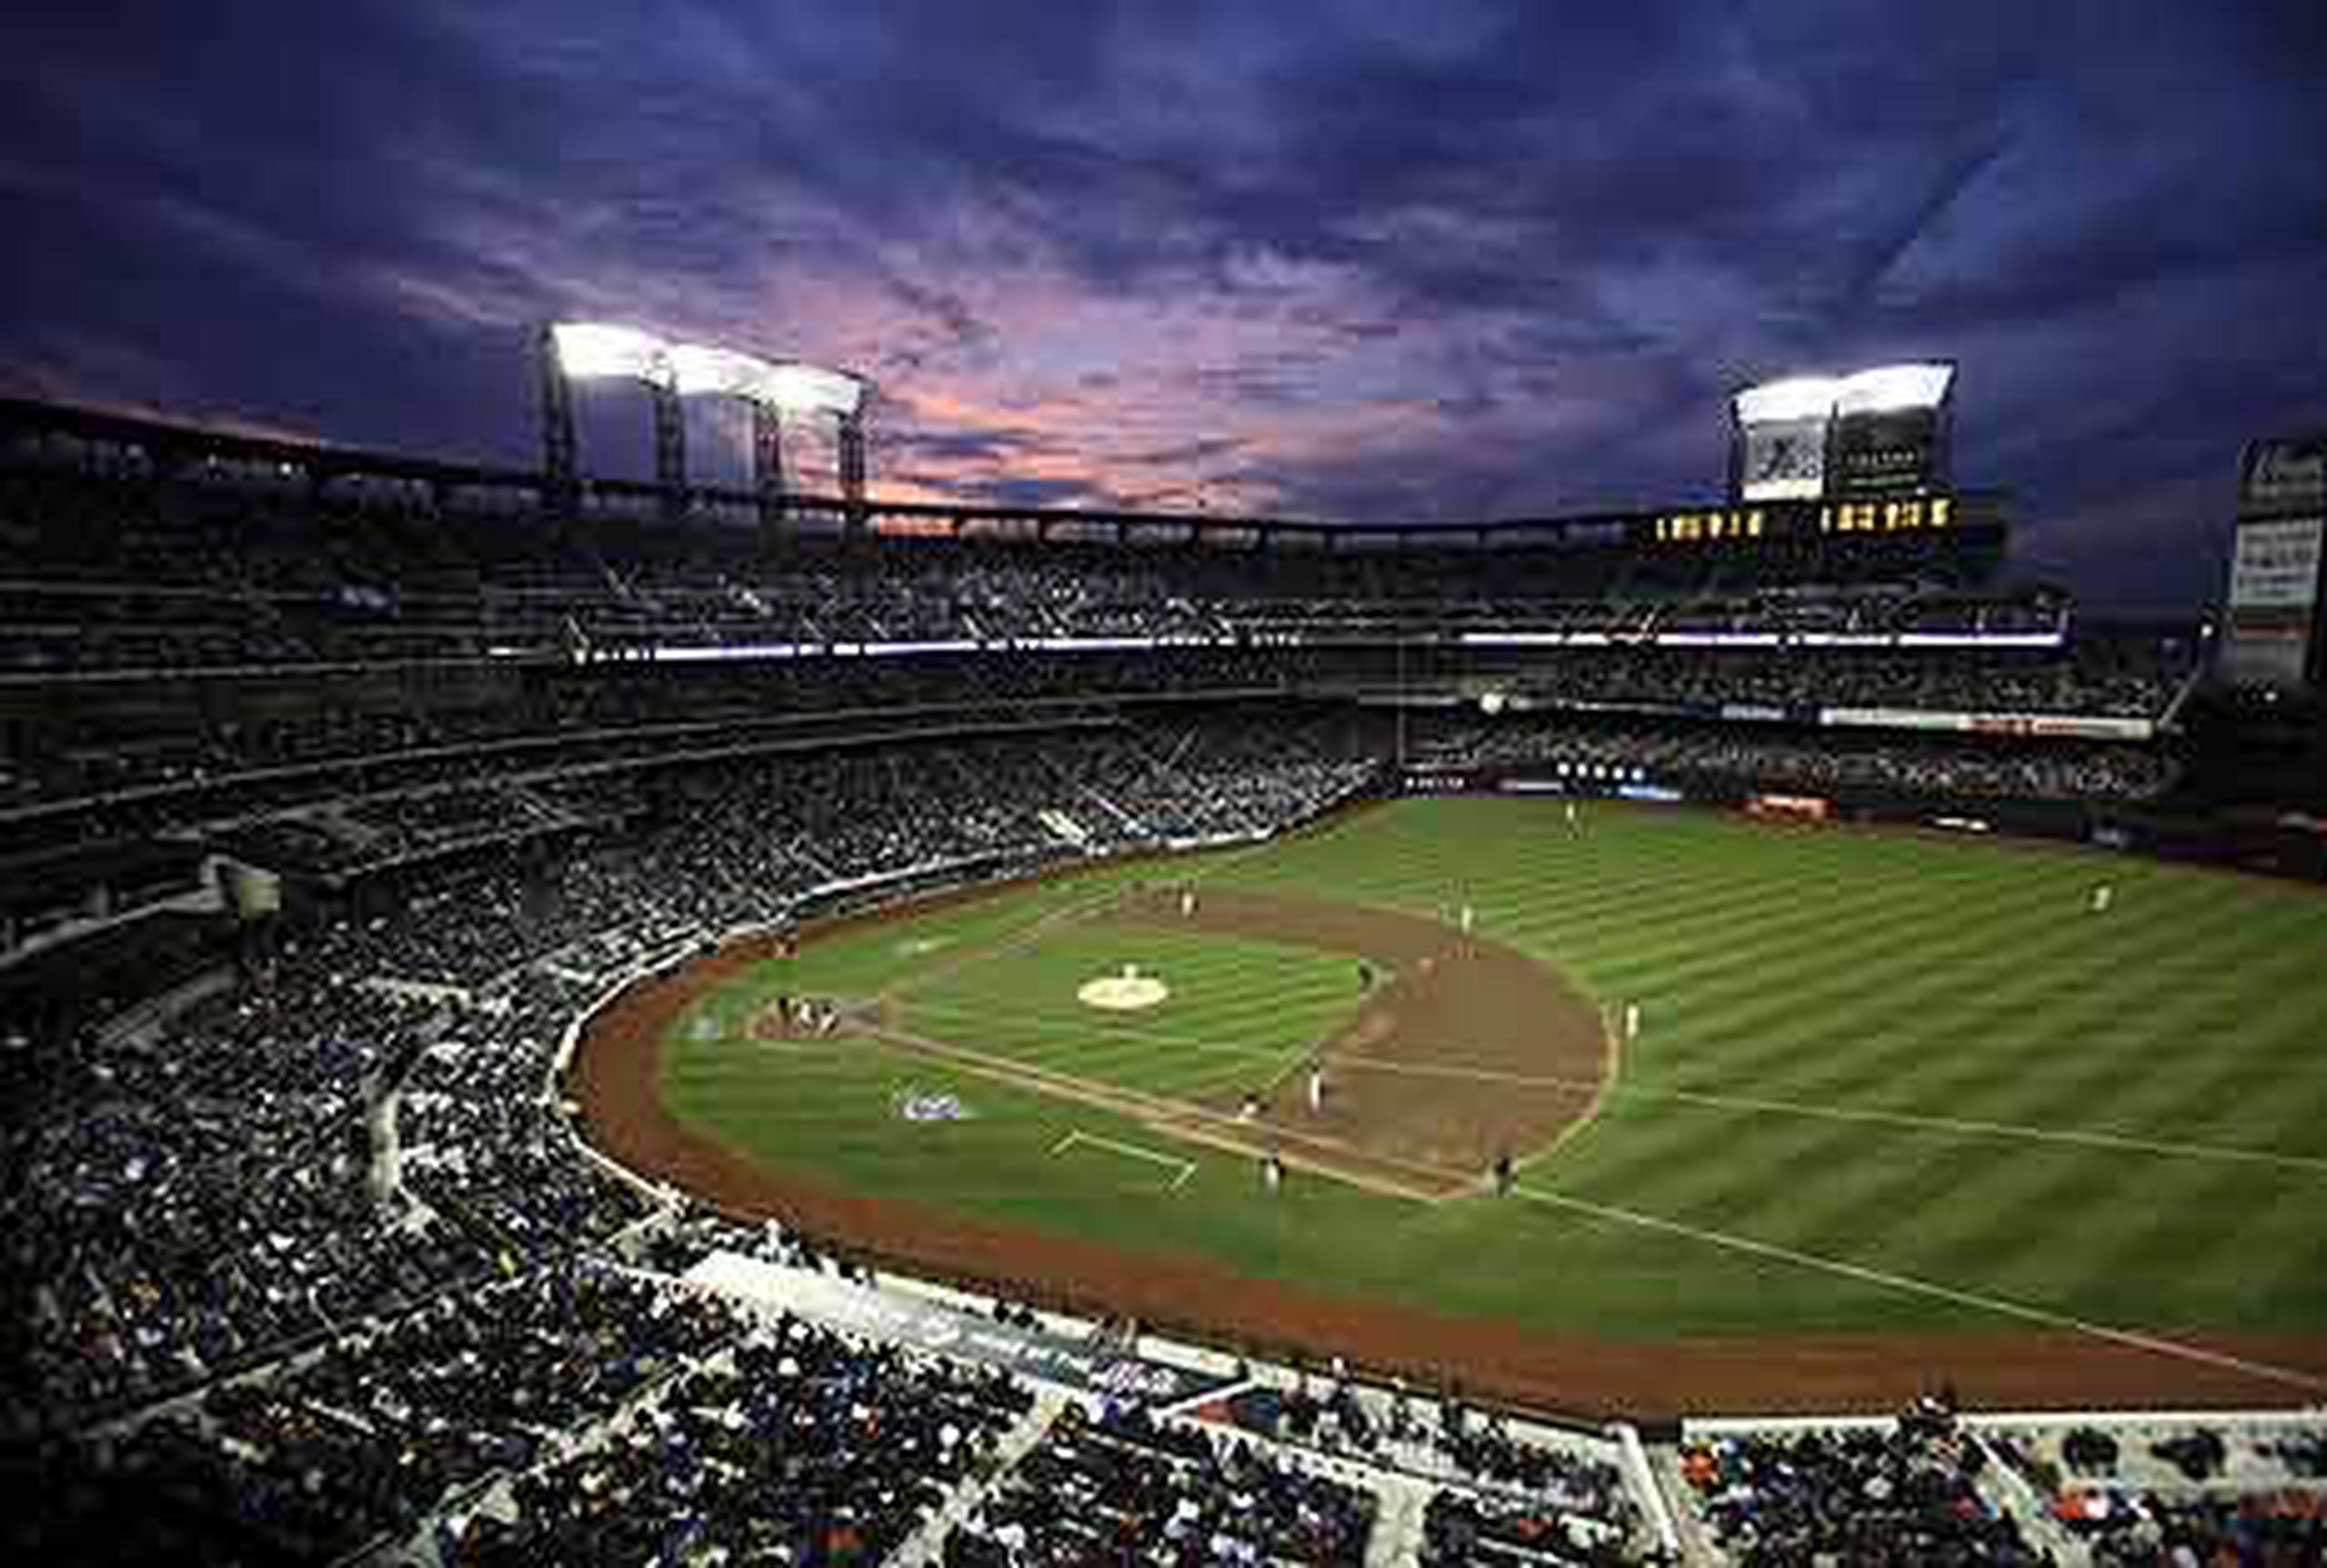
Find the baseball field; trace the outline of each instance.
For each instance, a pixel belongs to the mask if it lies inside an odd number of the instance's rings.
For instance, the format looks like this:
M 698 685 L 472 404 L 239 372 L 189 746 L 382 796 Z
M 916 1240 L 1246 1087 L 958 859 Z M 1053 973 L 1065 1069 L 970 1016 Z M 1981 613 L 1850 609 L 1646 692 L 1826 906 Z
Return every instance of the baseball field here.
M 794 954 L 747 944 L 633 991 L 598 1017 L 574 1080 L 594 1139 L 613 1156 L 744 1211 L 779 1212 L 892 1257 L 1283 1349 L 1290 1344 L 1583 1410 L 1817 1408 L 1885 1403 L 1946 1379 L 1971 1399 L 2017 1403 L 2313 1403 L 2327 1397 L 2327 904 L 2315 890 L 2080 850 L 1929 834 L 1770 824 L 1690 809 L 1484 798 L 1396 802 L 1256 848 L 1114 865 L 811 929 Z

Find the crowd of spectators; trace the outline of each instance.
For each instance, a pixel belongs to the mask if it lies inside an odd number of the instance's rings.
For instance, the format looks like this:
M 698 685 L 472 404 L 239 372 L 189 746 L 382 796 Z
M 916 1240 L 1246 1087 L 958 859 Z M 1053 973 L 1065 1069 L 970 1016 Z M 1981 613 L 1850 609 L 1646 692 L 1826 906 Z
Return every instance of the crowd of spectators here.
M 1458 529 L 1441 544 L 1354 536 L 1345 548 L 1298 548 L 1246 528 L 1223 544 L 1054 528 L 1046 537 L 786 534 L 707 515 L 674 522 L 600 514 L 557 519 L 531 505 L 466 508 L 455 495 L 345 474 L 315 487 L 267 463 L 209 457 L 169 474 L 0 451 L 0 541 L 25 567 L 0 586 L 0 671 L 151 669 L 614 653 L 649 644 L 706 647 L 1117 638 L 1308 640 L 1520 629 L 1877 634 L 2053 630 L 2062 614 L 2052 600 L 1972 594 L 1987 559 L 1952 535 L 1833 538 L 1805 549 L 1693 552 L 1631 548 L 1612 536 L 1506 535 L 1491 544 Z
M 1987 1442 L 2039 1496 L 2050 1497 L 2050 1520 L 2100 1568 L 2178 1568 L 2182 1564 L 2233 1563 L 2265 1568 L 2327 1561 L 2327 1495 L 2317 1484 L 2327 1478 L 2327 1435 L 2283 1427 L 2242 1430 L 2237 1423 L 2160 1429 L 2136 1423 L 2110 1429 L 2089 1423 L 2062 1432 L 2002 1429 L 1985 1434 Z
M 1863 730 L 1800 731 L 1778 727 L 1716 726 L 1696 723 L 1607 719 L 1573 721 L 1517 714 L 1498 721 L 1467 720 L 1431 727 L 1412 754 L 1412 766 L 1454 770 L 1517 769 L 1590 793 L 1613 793 L 1619 786 L 1712 781 L 1817 794 L 1854 791 L 1908 796 L 2110 801 L 2146 798 L 2163 791 L 2177 774 L 2172 758 L 2153 747 L 2132 743 L 2051 741 L 2040 744 L 1886 734 Z
M 1360 1387 L 1338 1366 L 1322 1378 L 1300 1369 L 1289 1383 L 1261 1380 L 1223 1401 L 1224 1418 L 1238 1430 L 1427 1483 L 1429 1500 L 1417 1545 L 1423 1563 L 1443 1565 L 1510 1557 L 1611 1564 L 1664 1561 L 1604 1439 L 1515 1423 L 1500 1412 L 1471 1406 L 1448 1389 L 1423 1397 L 1400 1383 L 1389 1390 Z
M 844 660 L 712 670 L 631 669 L 563 671 L 534 683 L 492 677 L 451 695 L 421 684 L 351 691 L 320 679 L 286 702 L 276 693 L 263 721 L 215 691 L 161 708 L 138 701 L 114 714 L 102 700 L 78 701 L 38 723 L 12 726 L 0 762 L 0 854 L 54 846 L 61 838 L 188 829 L 220 822 L 245 823 L 355 795 L 376 801 L 377 832 L 441 837 L 494 802 L 465 802 L 464 792 L 574 773 L 745 749 L 884 735 L 957 734 L 1112 716 L 1124 703 L 1171 693 L 1280 693 L 1297 678 L 1291 657 L 1227 650 L 1172 650 L 1150 654 L 1026 654 L 997 659 Z
M 2070 1534 L 2086 1544 L 2095 1568 L 2179 1568 L 2182 1564 L 2234 1563 L 2245 1568 L 2303 1568 L 2327 1561 L 2327 1499 L 2314 1489 L 2291 1487 L 2269 1492 L 2171 1496 L 2143 1492 L 2092 1492 L 2063 1499 L 2054 1513 Z
M 1917 1413 L 1885 1428 L 1863 1426 L 1773 1433 L 1748 1433 L 1689 1443 L 1682 1450 L 1682 1478 L 1715 1545 L 1739 1568 L 1773 1568 L 1825 1562 L 1883 1568 L 1918 1568 L 1924 1564 L 2033 1564 L 2053 1561 L 2052 1553 L 2032 1543 L 2018 1517 L 1992 1503 L 1978 1483 L 1987 1460 L 1981 1445 L 1946 1416 Z
M 2167 708 L 2191 674 L 2193 662 L 2185 645 L 2162 640 L 2087 639 L 2061 650 L 1877 650 L 1839 647 L 1710 647 L 1660 645 L 1556 650 L 1503 662 L 1501 677 L 1506 694 L 1541 705 L 1695 712 L 1718 716 L 1723 709 L 1742 707 L 1811 714 L 1824 709 L 2154 719 Z
M 1433 1493 L 1425 1508 L 1423 1544 L 1416 1557 L 1422 1568 L 1465 1568 L 1473 1563 L 1513 1564 L 1545 1562 L 1590 1568 L 1616 1568 L 1644 1561 L 1619 1531 L 1550 1502 L 1515 1499 L 1505 1495 L 1443 1489 Z
M 1271 742 L 1181 743 L 1176 764 L 1154 737 L 1118 734 L 741 760 L 645 784 L 634 830 L 593 837 L 556 858 L 460 867 L 337 923 L 284 934 L 253 983 L 183 1012 L 157 1034 L 75 1034 L 47 1055 L 47 1110 L 21 1116 L 8 1134 L 18 1179 L 5 1194 L 12 1329 L 27 1340 L 20 1415 L 59 1415 L 148 1400 L 296 1345 L 356 1316 L 404 1304 L 502 1260 L 605 1237 L 640 1216 L 639 1201 L 572 1156 L 543 1090 L 558 1034 L 596 976 L 731 926 L 786 919 L 812 892 L 895 874 L 977 875 L 1089 851 L 1264 829 L 1307 815 L 1364 781 L 1365 765 L 1320 761 L 1306 735 L 1288 730 Z
M 201 1003 L 155 1034 L 135 1033 L 104 1045 L 85 1033 L 44 1050 L 48 1082 L 37 1113 L 10 1121 L 11 1157 L 20 1177 L 1 1200 L 13 1307 L 24 1316 L 29 1398 L 10 1402 L 17 1417 L 136 1402 L 277 1352 L 351 1316 L 414 1299 L 476 1267 L 475 1253 L 443 1226 L 408 1223 L 374 1202 L 366 1112 L 384 1081 L 439 1027 L 439 1009 L 380 994 L 296 951 L 261 985 Z
M 1373 1493 L 1309 1470 L 1241 1436 L 1222 1437 L 1198 1427 L 1157 1423 L 1141 1406 L 1107 1404 L 1093 1418 L 1070 1402 L 1038 1445 L 946 1540 L 945 1568 L 1063 1568 L 1096 1562 L 1137 1562 L 1192 1568 L 1205 1564 L 1311 1563 L 1355 1565 L 1363 1563 L 1378 1505 Z
M 359 1549 L 404 1540 L 463 1492 L 498 1473 L 524 1470 L 665 1377 L 732 1341 L 744 1325 L 737 1310 L 678 1286 L 584 1262 L 554 1262 L 356 1325 L 315 1353 L 205 1390 L 117 1428 L 103 1429 L 52 1461 L 72 1487 L 35 1512 L 44 1562 L 335 1562 Z
M 572 1567 L 658 1561 L 873 1565 L 884 1560 L 963 1480 L 992 1467 L 999 1437 L 1033 1407 L 1032 1390 L 1006 1374 L 910 1355 L 892 1346 L 862 1346 L 794 1317 L 753 1326 L 729 1352 L 692 1371 L 604 1442 L 522 1473 L 503 1507 L 479 1507 L 447 1519 L 436 1534 L 445 1568 L 495 1568 L 552 1562 Z
M 389 1177 L 430 1213 L 449 1217 L 494 1253 L 525 1255 L 563 1246 L 602 1242 L 644 1217 L 644 1206 L 634 1192 L 575 1156 L 546 1086 L 561 1032 L 589 998 L 584 986 L 557 974 L 528 972 L 482 1006 L 462 1009 L 406 1074 L 394 1103 L 397 1150 Z
M 1365 786 L 1375 764 L 1321 753 L 1327 738 L 1293 724 L 1211 745 L 1206 726 L 1114 729 L 733 759 L 644 776 L 599 775 L 525 790 L 527 824 L 555 811 L 575 822 L 627 822 L 624 830 L 585 834 L 555 855 L 517 855 L 512 864 L 451 881 L 408 899 L 429 918 L 397 921 L 367 955 L 371 968 L 402 977 L 468 986 L 617 929 L 627 934 L 615 956 L 704 929 L 777 920 L 815 893 L 887 878 L 990 874 L 1092 853 L 1262 832 L 1304 818 Z M 345 940 L 365 944 L 373 927 L 356 926 Z

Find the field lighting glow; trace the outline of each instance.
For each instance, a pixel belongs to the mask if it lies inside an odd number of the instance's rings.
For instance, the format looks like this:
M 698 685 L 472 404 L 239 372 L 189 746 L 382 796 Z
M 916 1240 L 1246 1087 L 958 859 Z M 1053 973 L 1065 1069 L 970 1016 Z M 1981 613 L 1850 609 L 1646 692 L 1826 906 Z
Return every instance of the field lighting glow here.
M 633 327 L 602 323 L 565 323 L 552 328 L 559 366 L 567 376 L 576 378 L 622 378 L 644 381 L 654 385 L 668 385 L 671 378 L 667 347 L 658 336 Z
M 1903 364 L 1869 369 L 1843 378 L 1836 387 L 1835 411 L 1842 415 L 1905 409 L 1936 407 L 1944 400 L 1954 367 L 1945 364 Z
M 758 398 L 772 365 L 757 356 L 715 346 L 697 345 L 676 345 L 667 352 L 677 391 L 684 395 L 708 394 Z
M 828 414 L 844 417 L 856 414 L 864 394 L 864 382 L 852 375 L 794 362 L 781 362 L 713 345 L 669 342 L 639 328 L 604 323 L 564 323 L 551 328 L 560 369 L 574 379 L 623 378 L 669 387 L 682 395 L 712 394 L 740 397 L 792 414 Z
M 1822 416 L 1831 412 L 1839 383 L 1835 377 L 1802 376 L 1764 384 L 1743 390 L 1735 395 L 1735 409 L 1740 422 L 1750 424 Z
M 1845 415 L 1917 408 L 1935 408 L 1944 400 L 1955 369 L 1945 363 L 1908 363 L 1871 368 L 1842 376 L 1796 376 L 1748 387 L 1734 395 L 1734 409 L 1741 424 L 1751 425 L 1835 414 Z
M 765 400 L 787 411 L 828 412 L 841 416 L 855 413 L 864 393 L 864 384 L 858 377 L 795 362 L 772 365 L 764 384 Z

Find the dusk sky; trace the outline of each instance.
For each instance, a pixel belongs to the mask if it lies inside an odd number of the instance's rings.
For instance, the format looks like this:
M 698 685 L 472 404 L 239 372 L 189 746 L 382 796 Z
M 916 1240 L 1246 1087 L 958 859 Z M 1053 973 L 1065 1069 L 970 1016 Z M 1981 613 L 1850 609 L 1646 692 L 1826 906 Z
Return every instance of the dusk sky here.
M 878 380 L 873 465 L 878 493 L 1376 520 L 1470 520 L 1715 498 L 1725 478 L 1726 394 L 1751 379 L 1913 357 L 1958 360 L 1957 478 L 2014 494 L 2026 565 L 2103 602 L 2192 603 L 2218 590 L 2241 442 L 2327 423 L 2327 6 L 2182 0 L 1937 5 L 1202 3 L 477 4 L 477 0 L 125 7 L 34 1 L 0 18 L 0 383 L 6 389 L 411 452 L 529 464 L 538 456 L 529 330 L 545 317 L 594 317 L 864 370 Z M 584 467 L 644 472 L 643 399 L 608 389 L 584 401 Z M 742 472 L 708 415 L 694 444 L 705 477 Z

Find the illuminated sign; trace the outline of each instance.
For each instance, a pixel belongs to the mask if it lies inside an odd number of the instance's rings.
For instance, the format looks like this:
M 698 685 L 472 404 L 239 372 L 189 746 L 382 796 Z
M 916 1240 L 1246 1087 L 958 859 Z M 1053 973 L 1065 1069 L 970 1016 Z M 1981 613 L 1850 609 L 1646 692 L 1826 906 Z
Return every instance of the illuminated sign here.
M 1929 493 L 1857 501 L 1826 502 L 1816 505 L 1780 503 L 1679 510 L 1636 520 L 1631 526 L 1635 543 L 1672 545 L 1715 544 L 1821 534 L 1923 533 L 1958 526 L 1955 499 L 1952 494 Z
M 1691 544 L 1761 538 L 1764 533 L 1764 510 L 1741 507 L 1678 513 L 1660 515 L 1653 520 L 1653 538 L 1659 544 Z
M 1952 497 L 1942 494 L 1828 504 L 1820 508 L 1820 532 L 1829 534 L 1884 534 L 1943 529 L 1953 525 Z

